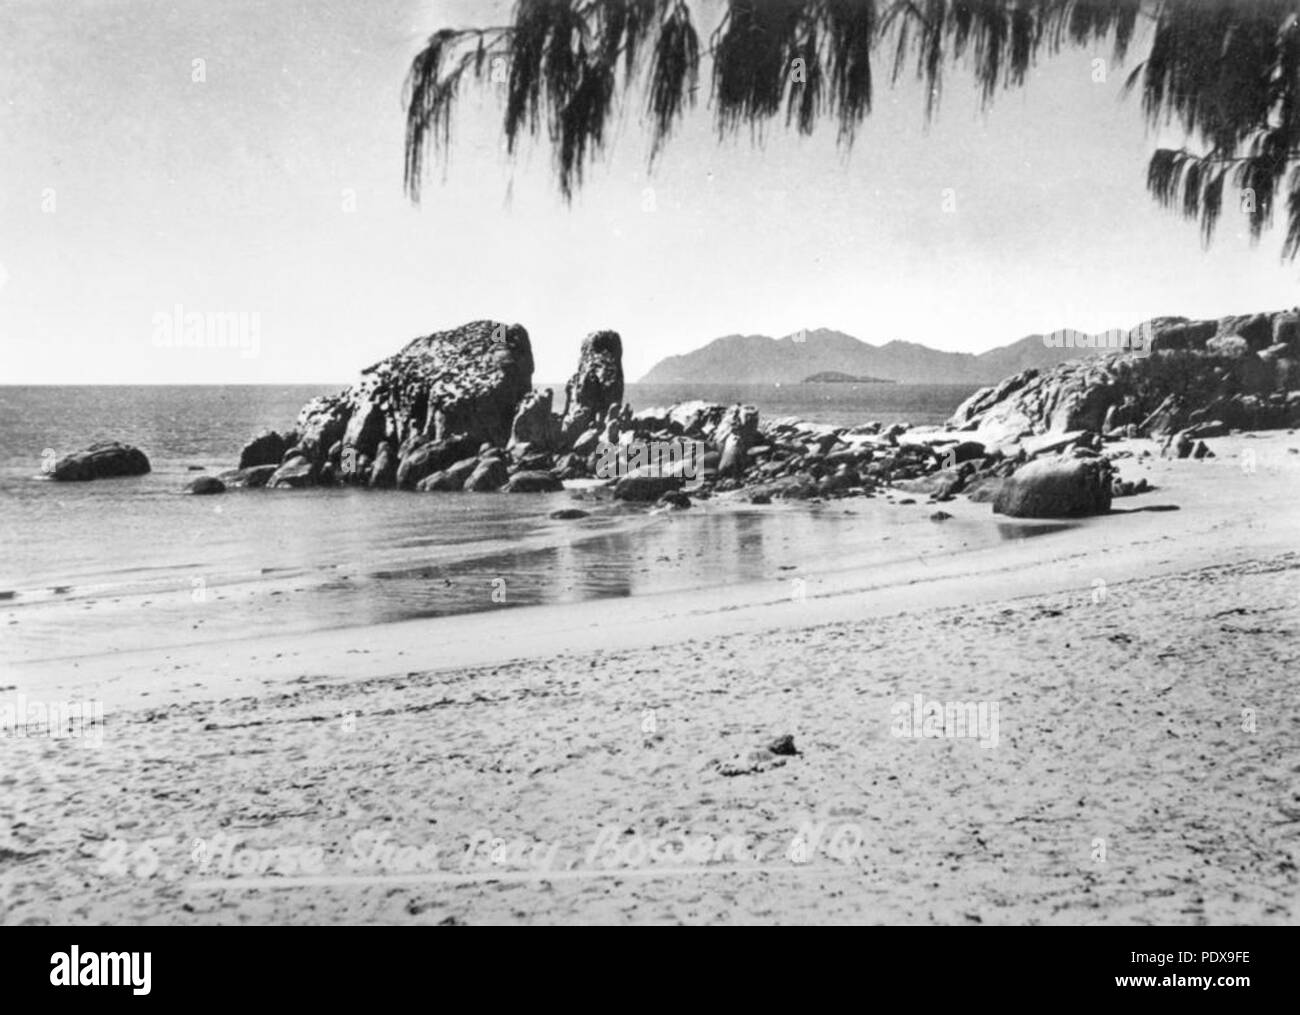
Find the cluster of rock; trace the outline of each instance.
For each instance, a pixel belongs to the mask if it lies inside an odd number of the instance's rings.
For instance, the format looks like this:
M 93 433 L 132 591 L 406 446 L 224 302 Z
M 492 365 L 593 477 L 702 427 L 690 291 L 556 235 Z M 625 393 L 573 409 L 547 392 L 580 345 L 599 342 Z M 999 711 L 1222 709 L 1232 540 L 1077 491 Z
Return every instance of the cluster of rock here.
M 874 422 L 852 428 L 810 423 L 788 417 L 761 424 L 755 408 L 690 402 L 663 409 L 650 409 L 631 415 L 619 436 L 626 441 L 700 440 L 708 448 L 690 494 L 698 498 L 727 493 L 760 505 L 771 501 L 872 497 L 897 491 L 927 496 L 932 503 L 948 502 L 961 493 L 977 501 L 994 501 L 994 512 L 1020 517 L 1065 517 L 1109 511 L 1112 497 L 1144 492 L 1147 487 L 1118 479 L 1096 433 L 1079 431 L 989 445 L 953 431 Z M 683 487 L 686 479 L 670 472 L 659 475 L 632 475 L 616 482 L 614 496 L 645 501 Z
M 945 429 L 871 423 L 853 427 L 813 424 L 790 417 L 762 422 L 755 407 L 693 402 L 635 412 L 625 404 L 621 338 L 610 330 L 588 335 L 559 407 L 551 390 L 534 391 L 532 350 L 524 327 L 485 320 L 419 338 L 369 368 L 346 390 L 307 402 L 289 433 L 265 432 L 244 447 L 237 469 L 190 483 L 190 494 L 219 493 L 230 487 L 302 488 L 343 484 L 422 491 L 561 491 L 566 480 L 606 478 L 616 499 L 688 508 L 691 497 L 734 496 L 753 502 L 922 494 L 938 504 L 961 494 L 1013 517 L 1062 517 L 1107 511 L 1113 497 L 1145 492 L 1145 484 L 1124 483 L 1115 473 L 1104 443 L 1119 436 L 1164 436 L 1164 454 L 1178 458 L 1212 456 L 1204 440 L 1236 428 L 1260 429 L 1300 424 L 1300 372 L 1300 313 L 1292 311 L 1210 321 L 1165 318 L 1147 325 L 1150 351 L 1074 360 L 1048 371 L 1028 370 L 968 398 Z M 148 472 L 144 453 L 121 444 L 100 444 L 57 462 L 52 477 L 67 480 Z M 611 450 L 648 447 L 673 451 L 666 459 L 610 475 L 608 463 L 640 460 Z
M 527 332 L 522 326 L 481 321 L 416 339 L 398 353 L 364 370 L 357 382 L 337 395 L 315 398 L 301 409 L 293 431 L 263 433 L 244 448 L 238 468 L 218 477 L 228 486 L 291 488 L 344 484 L 428 491 L 542 491 L 562 488 L 562 479 L 582 474 L 586 454 L 595 447 L 623 400 L 621 337 L 610 331 L 594 333 L 584 341 L 578 369 L 565 388 L 565 406 L 556 413 L 551 390 L 532 391 L 533 358 Z
M 1164 437 L 1197 425 L 1212 424 L 1228 429 L 1261 430 L 1296 426 L 1300 421 L 1300 309 L 1208 320 L 1161 317 L 1140 329 L 1149 336 L 1147 351 L 1084 356 L 1046 371 L 1030 369 L 975 393 L 957 409 L 949 424 L 956 429 L 975 430 L 1000 440 L 1028 434 L 1083 430 L 1109 435 Z
M 865 496 L 896 490 L 943 502 L 963 492 L 1011 515 L 1071 515 L 1107 510 L 1111 497 L 1140 491 L 1115 479 L 1093 430 L 1020 440 L 1028 425 L 997 443 L 939 430 L 913 430 L 904 424 L 837 427 L 784 418 L 762 423 L 755 407 L 692 402 L 634 412 L 625 404 L 621 338 L 611 330 L 592 334 L 584 341 L 577 371 L 565 386 L 563 407 L 556 406 L 552 390 L 532 391 L 533 360 L 527 333 L 521 326 L 482 321 L 414 340 L 400 352 L 363 371 L 357 382 L 337 395 L 316 398 L 304 406 L 291 433 L 264 433 L 245 446 L 237 469 L 190 485 L 193 493 L 218 492 L 225 487 L 305 487 L 348 484 L 422 491 L 561 491 L 565 480 L 607 478 L 616 499 L 686 508 L 694 498 L 726 493 L 760 504 L 772 501 Z M 691 450 L 625 474 L 609 475 L 610 450 L 627 446 Z M 1025 462 L 1053 456 L 1025 473 L 1022 483 L 1005 483 Z

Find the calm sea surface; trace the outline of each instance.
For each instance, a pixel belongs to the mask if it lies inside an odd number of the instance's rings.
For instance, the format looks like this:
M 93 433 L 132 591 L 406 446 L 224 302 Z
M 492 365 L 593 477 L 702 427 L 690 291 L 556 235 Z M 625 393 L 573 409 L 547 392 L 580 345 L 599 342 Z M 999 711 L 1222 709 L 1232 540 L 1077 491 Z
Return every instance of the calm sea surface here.
M 288 428 L 306 399 L 337 388 L 290 386 L 152 387 L 0 387 L 0 659 L 45 659 L 497 609 L 543 602 L 577 601 L 789 577 L 847 554 L 907 545 L 917 552 L 940 552 L 998 537 L 969 527 L 927 524 L 924 511 L 882 507 L 866 517 L 824 507 L 728 509 L 706 504 L 682 513 L 653 513 L 603 502 L 581 504 L 592 516 L 574 523 L 550 520 L 549 512 L 574 503 L 575 492 L 547 495 L 422 494 L 366 490 L 238 491 L 207 499 L 179 495 L 194 476 L 233 467 L 246 440 L 264 428 Z M 629 386 L 627 398 L 638 409 L 692 398 L 756 404 L 765 418 L 794 414 L 819 423 L 941 422 L 969 392 L 965 387 L 907 385 L 679 386 Z M 142 447 L 154 467 L 148 476 L 81 483 L 53 483 L 40 478 L 43 454 L 64 454 L 108 438 Z

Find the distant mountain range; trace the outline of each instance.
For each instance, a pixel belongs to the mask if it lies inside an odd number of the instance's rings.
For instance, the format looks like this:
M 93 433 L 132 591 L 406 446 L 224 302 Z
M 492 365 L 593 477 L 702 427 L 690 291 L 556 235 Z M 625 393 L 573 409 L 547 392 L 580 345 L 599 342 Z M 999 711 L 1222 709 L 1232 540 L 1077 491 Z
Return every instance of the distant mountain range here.
M 715 383 L 798 384 L 818 374 L 846 374 L 854 377 L 910 383 L 992 384 L 1028 368 L 1054 366 L 1071 357 L 1069 351 L 1048 346 L 1041 335 L 1031 335 L 1014 343 L 979 354 L 942 352 L 917 343 L 894 341 L 877 347 L 835 330 L 817 329 L 778 339 L 760 335 L 732 335 L 716 339 L 694 352 L 662 359 L 638 383 Z

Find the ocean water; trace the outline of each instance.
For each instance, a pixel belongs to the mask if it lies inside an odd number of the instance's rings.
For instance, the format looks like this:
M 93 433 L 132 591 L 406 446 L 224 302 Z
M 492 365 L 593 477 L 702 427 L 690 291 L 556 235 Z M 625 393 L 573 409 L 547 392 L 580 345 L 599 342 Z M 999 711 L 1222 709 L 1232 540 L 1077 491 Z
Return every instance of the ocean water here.
M 846 513 L 835 504 L 749 508 L 703 502 L 688 512 L 653 512 L 600 499 L 578 503 L 592 515 L 579 521 L 552 521 L 549 512 L 596 495 L 586 490 L 544 495 L 434 494 L 366 490 L 234 491 L 215 497 L 183 497 L 180 489 L 195 476 L 233 467 L 247 438 L 267 427 L 286 428 L 307 398 L 336 388 L 293 386 L 0 387 L 0 660 L 52 659 L 470 612 L 788 578 L 853 554 L 894 551 L 904 544 L 917 553 L 942 553 L 998 536 L 961 526 L 928 524 L 924 512 L 885 507 L 866 515 Z M 635 409 L 694 397 L 756 404 L 764 416 L 799 415 L 818 422 L 940 422 L 970 389 L 911 385 L 800 385 L 787 388 L 632 386 L 627 394 Z M 80 483 L 52 483 L 41 476 L 42 461 L 105 438 L 141 446 L 154 468 L 147 476 Z
M 872 421 L 888 424 L 903 422 L 918 426 L 942 423 L 950 417 L 959 404 L 977 389 L 969 385 L 865 384 L 824 384 L 756 385 L 688 385 L 665 384 L 629 385 L 626 396 L 635 409 L 669 405 L 695 398 L 723 404 L 742 403 L 757 406 L 764 420 L 794 415 L 810 422 L 850 426 Z

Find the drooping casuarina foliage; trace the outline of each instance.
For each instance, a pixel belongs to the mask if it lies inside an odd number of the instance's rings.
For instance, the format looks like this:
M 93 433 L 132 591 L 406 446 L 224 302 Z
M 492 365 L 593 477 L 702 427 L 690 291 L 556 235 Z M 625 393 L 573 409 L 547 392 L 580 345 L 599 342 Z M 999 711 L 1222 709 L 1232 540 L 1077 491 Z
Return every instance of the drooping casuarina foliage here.
M 870 112 L 878 80 L 913 73 L 925 84 L 925 118 L 935 115 L 948 72 L 969 67 L 983 103 L 991 103 L 999 91 L 1022 86 L 1037 58 L 1070 47 L 1107 47 L 1117 65 L 1125 63 L 1136 40 L 1147 50 L 1127 76 L 1126 88 L 1140 91 L 1141 113 L 1152 127 L 1177 127 L 1187 137 L 1183 148 L 1157 148 L 1148 166 L 1147 187 L 1156 200 L 1199 222 L 1204 242 L 1210 242 L 1223 208 L 1225 186 L 1234 187 L 1255 239 L 1272 223 L 1275 204 L 1285 204 L 1284 259 L 1300 255 L 1300 0 L 723 0 L 721 18 L 704 44 L 687 0 L 517 0 L 510 24 L 486 29 L 440 29 L 414 59 L 406 83 L 405 186 L 418 204 L 429 152 L 445 156 L 451 141 L 451 115 L 465 80 L 499 89 L 504 107 L 503 134 L 513 155 L 522 136 L 543 137 L 552 149 L 559 188 L 567 201 L 581 184 L 584 167 L 603 150 L 607 126 L 624 100 L 643 102 L 652 163 L 698 98 L 701 61 L 710 63 L 711 106 L 719 137 L 777 122 L 808 135 L 823 118 L 835 121 L 840 144 L 851 148 L 857 128 Z

